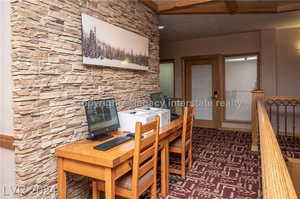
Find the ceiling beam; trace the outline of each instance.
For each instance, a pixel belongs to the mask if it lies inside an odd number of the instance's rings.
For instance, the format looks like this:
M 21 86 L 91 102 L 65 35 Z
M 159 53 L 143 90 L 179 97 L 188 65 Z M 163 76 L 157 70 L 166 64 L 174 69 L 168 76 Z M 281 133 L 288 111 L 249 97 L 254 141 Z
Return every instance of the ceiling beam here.
M 217 0 L 175 0 L 177 1 L 173 1 L 158 5 L 158 12 L 162 12 L 179 8 L 189 7 L 190 6 L 206 3 L 213 2 Z
M 237 1 L 235 0 L 225 0 L 225 3 L 228 10 L 230 14 L 235 14 L 236 11 L 238 7 Z
M 240 0 L 175 0 L 160 4 L 158 4 L 153 0 L 137 0 L 142 3 L 153 11 L 158 14 L 224 14 L 247 13 L 279 13 L 293 11 L 300 10 L 300 2 L 291 1 L 289 0 L 277 2 L 278 4 L 277 6 L 267 7 L 261 7 L 258 5 L 253 4 L 253 6 L 247 7 L 239 7 L 237 2 Z M 225 5 L 224 7 L 219 5 L 207 7 L 201 7 L 201 4 L 216 2 L 220 1 L 224 1 Z M 268 2 L 273 2 L 272 0 Z
M 219 6 L 217 7 L 192 7 L 179 9 L 160 12 L 160 14 L 166 14 L 164 15 L 173 14 L 228 14 L 229 12 L 226 6 Z M 254 13 L 277 13 L 277 9 L 274 7 L 265 8 L 249 7 L 245 7 L 243 8 L 237 8 L 236 12 L 235 13 L 243 14 Z
M 299 2 L 297 3 L 290 3 L 283 5 L 278 5 L 277 10 L 279 13 L 282 12 L 286 12 L 300 10 L 300 4 Z
M 208 8 L 196 7 L 183 8 L 174 10 L 170 10 L 162 12 L 159 13 L 162 14 L 221 14 L 228 13 L 228 10 L 224 7 L 220 7 L 220 6 L 218 7 L 212 7 Z
M 142 3 L 156 13 L 158 12 L 158 5 L 152 0 L 140 0 L 138 1 Z

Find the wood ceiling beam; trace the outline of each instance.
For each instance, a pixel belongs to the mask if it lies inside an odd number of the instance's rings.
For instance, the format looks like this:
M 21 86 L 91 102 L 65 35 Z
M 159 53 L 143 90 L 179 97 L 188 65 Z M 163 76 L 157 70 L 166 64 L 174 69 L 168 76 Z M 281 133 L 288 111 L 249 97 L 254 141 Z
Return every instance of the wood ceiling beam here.
M 149 8 L 156 13 L 158 12 L 158 5 L 152 0 L 139 0 L 139 2 L 140 2 Z
M 164 15 L 173 14 L 228 14 L 229 12 L 227 8 L 228 7 L 222 7 L 218 6 L 220 7 L 204 7 L 206 8 L 198 7 L 192 7 L 179 9 L 166 11 L 164 12 L 160 12 L 160 14 L 166 14 Z M 235 13 L 243 14 L 254 13 L 277 13 L 277 9 L 274 7 L 266 8 L 248 7 L 250 8 L 245 7 L 243 8 L 237 8 L 237 9 Z
M 175 9 L 187 7 L 200 4 L 212 2 L 216 1 L 218 0 L 178 0 L 170 2 L 169 2 L 162 4 L 158 5 L 158 12 L 163 12 Z
M 171 1 L 166 3 L 160 4 L 155 3 L 153 0 L 137 0 L 142 3 L 153 11 L 158 14 L 220 14 L 251 13 L 279 13 L 293 11 L 300 10 L 300 2 L 291 1 L 287 0 L 280 3 L 286 3 L 284 4 L 280 4 L 276 7 L 263 7 L 255 6 L 239 8 L 237 2 L 239 0 L 181 0 Z M 196 5 L 206 4 L 205 3 L 217 2 L 218 1 L 224 1 L 226 6 L 224 7 L 219 6 L 205 7 L 201 8 L 201 7 Z
M 238 5 L 236 0 L 225 0 L 225 3 L 228 10 L 230 14 L 235 14 L 237 9 L 238 9 Z
M 163 11 L 165 12 L 160 12 L 160 14 L 221 14 L 228 13 L 228 12 L 227 8 L 223 7 L 213 7 L 209 8 L 193 7 L 188 7 L 190 8 L 185 8 L 173 10 Z
M 281 12 L 286 12 L 300 10 L 300 4 L 299 2 L 297 3 L 289 3 L 284 5 L 280 5 L 277 7 L 277 11 L 280 13 Z

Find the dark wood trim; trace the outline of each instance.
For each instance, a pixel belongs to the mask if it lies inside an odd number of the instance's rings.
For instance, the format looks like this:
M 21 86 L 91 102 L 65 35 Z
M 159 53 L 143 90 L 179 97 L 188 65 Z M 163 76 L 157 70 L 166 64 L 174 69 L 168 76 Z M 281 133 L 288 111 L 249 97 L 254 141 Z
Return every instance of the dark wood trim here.
M 235 128 L 221 127 L 222 128 L 218 128 L 218 130 L 229 131 L 239 132 L 248 133 L 252 133 L 252 130 L 251 129 L 241 128 Z
M 0 147 L 12 150 L 16 149 L 15 148 L 14 144 L 13 146 L 14 142 L 14 138 L 13 136 L 3 135 L 5 134 L 0 134 Z
M 225 0 L 225 4 L 227 8 L 229 13 L 231 14 L 235 14 L 236 10 L 238 9 L 238 5 L 236 1 L 237 0 Z
M 250 14 L 248 13 L 259 14 L 263 13 L 266 14 L 271 14 L 289 12 L 293 11 L 300 10 L 300 3 L 295 1 L 287 0 L 281 2 L 281 4 L 274 4 L 267 7 L 261 7 L 258 0 L 254 1 L 250 4 L 246 5 L 239 5 L 243 2 L 239 2 L 236 0 L 221 0 L 225 4 L 212 4 L 216 2 L 220 2 L 220 0 L 178 0 L 166 2 L 158 4 L 158 3 L 152 0 L 137 0 L 149 8 L 154 12 L 159 15 L 178 14 L 238 14 Z M 274 3 L 277 1 L 270 1 L 270 3 Z M 211 6 L 204 6 L 206 5 L 213 5 Z
M 196 1 L 192 0 L 175 0 L 177 1 L 172 1 L 168 2 L 158 5 L 158 12 L 163 12 L 171 10 L 183 8 L 190 7 L 194 5 L 210 3 L 210 2 L 214 2 L 217 0 L 200 0 Z
M 160 64 L 169 63 L 173 63 L 173 95 L 175 96 L 171 96 L 169 97 L 174 97 L 176 96 L 175 92 L 176 94 L 176 87 L 175 82 L 176 84 L 175 77 L 175 73 L 176 63 L 175 59 L 161 59 L 160 62 Z
M 160 59 L 160 63 L 174 63 L 175 65 L 175 59 Z
M 253 123 L 251 121 L 237 120 L 224 120 L 221 122 L 228 123 L 234 123 L 243 124 L 247 124 L 251 125 Z
M 257 56 L 257 84 L 256 89 L 259 89 L 260 91 L 261 85 L 261 57 L 259 52 L 251 52 L 249 53 L 245 53 L 229 54 L 223 55 L 223 67 L 222 88 L 223 94 L 222 98 L 226 103 L 226 99 L 225 92 L 226 94 L 225 88 L 226 90 L 225 75 L 225 59 L 229 57 L 234 57 L 253 56 Z M 223 107 L 222 108 L 222 122 L 237 123 L 247 124 L 251 123 L 251 119 L 248 121 L 229 120 L 226 120 L 226 106 L 225 106 Z
M 181 98 L 185 100 L 186 102 L 186 95 L 187 97 L 186 88 L 186 66 L 187 62 L 191 61 L 195 61 L 199 60 L 203 61 L 204 60 L 214 60 L 218 58 L 216 57 L 221 56 L 218 54 L 215 54 L 211 55 L 207 55 L 191 56 L 187 56 L 181 57 L 181 64 L 182 80 L 181 84 L 182 90 L 182 94 Z
M 188 69 L 193 63 L 196 64 L 204 64 L 208 63 L 213 65 L 213 75 L 212 79 L 213 87 L 214 90 L 211 92 L 217 91 L 221 94 L 221 86 L 222 80 L 221 82 L 219 78 L 220 70 L 220 54 L 216 54 L 212 55 L 190 56 L 182 57 L 182 93 L 183 94 L 182 98 L 186 101 L 191 100 L 187 98 L 191 93 L 191 85 L 188 85 L 188 81 L 187 81 L 186 77 L 191 75 L 192 74 L 188 74 Z M 195 125 L 208 127 L 209 128 L 217 128 L 221 127 L 221 113 L 218 106 L 216 106 L 216 99 L 212 102 L 214 103 L 213 110 L 213 122 L 210 121 L 200 120 L 199 121 L 195 120 Z M 190 89 L 185 89 L 188 88 Z
M 153 11 L 153 12 L 158 13 L 158 5 L 152 0 L 139 0 L 139 2 L 140 2 Z

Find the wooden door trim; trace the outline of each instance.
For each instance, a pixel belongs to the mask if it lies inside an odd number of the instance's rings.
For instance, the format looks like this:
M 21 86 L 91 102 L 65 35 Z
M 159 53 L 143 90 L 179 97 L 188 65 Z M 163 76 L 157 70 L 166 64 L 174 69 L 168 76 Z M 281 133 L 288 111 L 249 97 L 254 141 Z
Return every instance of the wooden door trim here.
M 181 58 L 182 64 L 182 80 L 181 85 L 182 89 L 181 98 L 185 100 L 186 100 L 186 62 L 192 61 L 203 60 L 212 60 L 217 61 L 217 65 L 218 63 L 218 57 L 221 55 L 219 54 L 215 54 L 211 55 L 207 55 L 191 56 L 185 56 Z
M 255 88 L 261 90 L 261 56 L 259 52 L 251 52 L 249 53 L 230 54 L 223 55 L 222 58 L 223 59 L 222 64 L 222 69 L 223 71 L 221 80 L 222 82 L 222 94 L 223 94 L 222 98 L 226 103 L 226 95 L 225 97 L 226 89 L 226 85 L 225 80 L 226 82 L 225 75 L 225 59 L 229 57 L 234 57 L 253 56 L 257 56 L 257 88 Z M 239 120 L 226 120 L 226 104 L 223 108 L 222 106 L 222 122 L 234 123 L 247 124 L 251 124 L 251 118 L 249 121 Z
M 220 54 L 215 54 L 213 55 L 193 56 L 183 57 L 181 58 L 182 62 L 182 80 L 181 84 L 182 88 L 182 97 L 185 101 L 189 100 L 187 98 L 188 90 L 186 89 L 188 85 L 187 84 L 187 78 L 186 80 L 187 75 L 188 75 L 186 71 L 187 69 L 187 65 L 192 62 L 198 62 L 199 64 L 203 64 L 208 63 L 213 65 L 213 75 L 212 79 L 214 88 L 216 90 L 221 94 L 222 90 L 221 87 L 222 81 L 218 81 L 218 79 L 220 72 L 221 68 L 220 67 Z M 218 113 L 218 108 L 217 106 L 213 106 L 213 127 L 212 125 L 208 125 L 208 121 L 212 122 L 209 120 L 201 120 L 204 125 L 210 128 L 217 128 L 221 127 L 221 112 Z M 195 120 L 196 125 L 200 123 L 200 121 Z

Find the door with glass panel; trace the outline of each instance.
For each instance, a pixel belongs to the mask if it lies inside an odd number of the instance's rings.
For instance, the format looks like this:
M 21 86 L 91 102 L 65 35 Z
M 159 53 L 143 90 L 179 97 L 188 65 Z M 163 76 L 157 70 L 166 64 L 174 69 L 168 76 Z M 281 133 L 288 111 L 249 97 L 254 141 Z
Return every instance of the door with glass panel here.
M 216 106 L 216 102 L 218 99 L 219 92 L 218 87 L 218 83 L 217 72 L 218 70 L 216 61 L 212 60 L 194 60 L 185 62 L 185 97 L 186 101 L 191 101 L 196 106 L 195 113 L 195 126 L 206 127 L 211 128 L 215 128 L 219 127 L 219 120 L 218 111 Z
M 161 91 L 164 96 L 173 97 L 175 97 L 174 88 L 175 88 L 174 81 L 174 61 L 161 61 L 160 66 L 160 85 Z
M 224 60 L 225 64 L 225 97 L 226 103 L 224 117 L 224 122 L 230 122 L 249 123 L 250 125 L 251 119 L 251 105 L 252 101 L 251 96 L 251 91 L 259 88 L 258 63 L 258 54 L 247 54 L 249 55 L 233 56 L 225 56 Z

